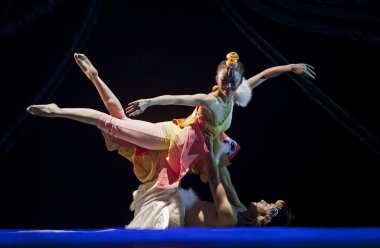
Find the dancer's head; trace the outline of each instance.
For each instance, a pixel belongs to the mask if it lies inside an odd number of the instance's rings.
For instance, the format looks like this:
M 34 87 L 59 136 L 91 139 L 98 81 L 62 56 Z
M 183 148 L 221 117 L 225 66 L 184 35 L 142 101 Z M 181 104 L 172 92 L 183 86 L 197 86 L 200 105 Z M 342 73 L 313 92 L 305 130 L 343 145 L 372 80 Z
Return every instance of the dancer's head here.
M 262 199 L 260 202 L 251 202 L 246 212 L 238 212 L 238 226 L 290 226 L 292 221 L 294 220 L 294 215 L 288 206 L 286 206 L 285 202 L 281 200 L 276 201 L 276 203 L 268 203 Z
M 239 87 L 242 82 L 244 70 L 243 64 L 237 60 L 239 60 L 238 54 L 235 52 L 229 52 L 226 57 L 227 59 L 220 62 L 217 69 L 216 80 L 218 87 L 222 94 L 227 95 L 231 92 L 233 92 Z

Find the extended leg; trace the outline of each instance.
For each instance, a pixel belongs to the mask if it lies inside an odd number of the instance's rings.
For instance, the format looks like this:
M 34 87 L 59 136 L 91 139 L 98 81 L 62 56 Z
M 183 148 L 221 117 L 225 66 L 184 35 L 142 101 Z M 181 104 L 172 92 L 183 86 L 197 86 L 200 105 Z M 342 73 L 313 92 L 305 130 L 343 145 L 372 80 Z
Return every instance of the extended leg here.
M 159 125 L 145 121 L 135 120 L 129 118 L 121 119 L 115 118 L 96 110 L 85 108 L 60 108 L 55 104 L 48 104 L 46 105 L 33 105 L 27 108 L 28 112 L 34 115 L 46 117 L 52 117 L 65 118 L 96 126 L 108 134 L 114 137 L 134 144 L 138 146 L 153 150 L 167 150 L 169 147 L 169 141 L 166 137 L 165 131 Z
M 89 60 L 84 54 L 75 53 L 74 58 L 76 62 L 85 74 L 92 82 L 95 86 L 102 100 L 110 115 L 117 118 L 121 119 L 125 117 L 124 111 L 120 102 L 114 94 L 99 76 L 98 72 Z M 121 143 L 119 139 L 113 137 L 106 133 L 102 131 L 102 134 L 104 138 L 106 146 L 109 151 L 113 151 L 116 150 L 120 147 Z
M 87 57 L 83 54 L 75 53 L 74 58 L 76 62 L 85 74 L 92 82 L 95 86 L 105 106 L 111 115 L 118 118 L 124 118 L 124 111 L 120 102 L 114 94 L 99 76 L 98 72 Z
M 91 109 L 85 108 L 59 108 L 56 104 L 52 103 L 53 104 L 41 105 L 32 105 L 27 108 L 27 111 L 33 115 L 45 117 L 50 117 L 65 118 L 75 120 L 84 123 L 96 126 L 100 117 L 101 117 L 103 113 L 99 111 Z

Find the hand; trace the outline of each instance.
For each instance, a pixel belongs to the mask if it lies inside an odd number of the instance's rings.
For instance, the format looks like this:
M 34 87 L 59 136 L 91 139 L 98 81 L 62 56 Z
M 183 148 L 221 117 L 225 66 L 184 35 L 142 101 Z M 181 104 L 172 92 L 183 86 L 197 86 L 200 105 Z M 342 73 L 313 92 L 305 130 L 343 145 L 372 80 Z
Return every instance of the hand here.
M 313 70 L 314 70 L 314 67 L 310 65 L 302 63 L 298 63 L 300 64 L 291 64 L 291 71 L 299 75 L 303 75 L 309 78 L 314 79 L 316 74 Z
M 214 134 L 207 130 L 205 130 L 205 140 L 208 144 L 209 143 L 213 142 L 214 136 Z
M 146 108 L 148 108 L 150 105 L 151 100 L 149 99 L 142 99 L 132 102 L 129 103 L 127 108 L 125 109 L 125 113 L 130 116 L 135 116 L 140 114 L 144 112 Z

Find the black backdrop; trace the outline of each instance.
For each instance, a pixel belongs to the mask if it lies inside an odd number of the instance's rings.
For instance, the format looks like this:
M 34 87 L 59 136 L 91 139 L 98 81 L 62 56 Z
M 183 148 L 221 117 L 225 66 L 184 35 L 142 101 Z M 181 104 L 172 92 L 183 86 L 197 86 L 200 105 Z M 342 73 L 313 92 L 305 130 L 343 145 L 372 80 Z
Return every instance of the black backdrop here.
M 0 125 L 3 144 L 0 171 L 0 228 L 93 228 L 122 226 L 131 220 L 132 214 L 129 210 L 133 191 L 138 185 L 130 163 L 119 155 L 106 151 L 101 133 L 95 128 L 68 120 L 36 118 L 28 115 L 22 117 L 27 106 L 34 103 L 33 98 L 53 77 L 69 48 L 91 2 L 59 1 L 51 11 L 0 40 L 1 82 L 1 103 L 3 115 Z M 287 201 L 295 213 L 297 226 L 379 226 L 380 216 L 377 210 L 379 156 L 355 136 L 349 132 L 314 102 L 285 75 L 266 82 L 254 90 L 252 102 L 247 108 L 235 108 L 233 124 L 227 133 L 239 142 L 242 148 L 229 169 L 234 184 L 243 202 L 283 199 Z M 237 51 L 246 67 L 246 77 L 251 76 L 272 65 L 264 56 L 224 15 L 213 1 L 180 2 L 176 1 L 135 1 L 129 4 L 118 1 L 103 1 L 99 12 L 88 23 L 94 27 L 86 31 L 86 38 L 76 45 L 75 51 L 85 53 L 97 67 L 102 77 L 125 105 L 133 100 L 167 94 L 190 94 L 207 92 L 211 89 L 217 64 L 228 51 Z M 377 119 L 379 100 L 377 96 L 379 45 L 328 36 L 287 26 L 266 18 L 236 1 L 234 6 L 261 35 L 291 62 L 304 62 L 315 66 L 318 77 L 312 82 L 376 136 L 380 137 L 379 123 Z M 63 107 L 87 107 L 105 111 L 97 92 L 72 59 L 54 80 L 59 85 L 50 97 L 41 94 L 42 103 L 54 102 Z M 155 122 L 186 116 L 192 112 L 192 108 L 177 106 L 154 106 L 138 118 Z M 211 200 L 208 187 L 192 174 L 183 179 L 183 187 L 193 187 L 204 200 Z

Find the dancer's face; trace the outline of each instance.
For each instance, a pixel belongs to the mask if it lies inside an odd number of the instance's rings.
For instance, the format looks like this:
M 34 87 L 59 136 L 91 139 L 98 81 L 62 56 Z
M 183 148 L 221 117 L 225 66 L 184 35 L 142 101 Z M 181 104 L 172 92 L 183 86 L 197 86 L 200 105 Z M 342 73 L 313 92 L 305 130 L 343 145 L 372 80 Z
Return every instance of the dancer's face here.
M 271 203 L 267 203 L 266 201 L 262 200 L 259 202 L 251 202 L 249 206 L 249 208 L 251 211 L 255 211 L 259 214 L 257 215 L 265 215 L 269 212 L 272 207 L 275 207 L 275 204 Z
M 232 93 L 240 86 L 241 82 L 241 77 L 242 77 L 238 71 L 234 70 L 233 69 L 229 76 L 228 73 L 227 65 L 226 67 L 218 71 L 216 78 L 217 83 L 219 86 L 221 93 L 226 96 Z

